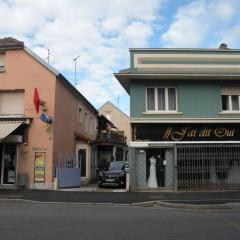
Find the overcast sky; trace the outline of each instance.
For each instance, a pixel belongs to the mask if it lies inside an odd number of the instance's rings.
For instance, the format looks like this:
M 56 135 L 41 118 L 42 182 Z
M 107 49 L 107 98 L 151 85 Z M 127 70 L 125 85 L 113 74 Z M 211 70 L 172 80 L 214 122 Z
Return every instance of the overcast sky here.
M 77 86 L 78 90 L 97 108 L 109 100 L 118 105 L 117 100 L 119 96 L 119 106 L 124 112 L 129 113 L 129 97 L 114 77 L 112 73 L 129 67 L 129 55 L 128 48 L 139 47 L 204 47 L 217 47 L 223 42 L 227 43 L 230 48 L 240 48 L 240 0 L 199 0 L 193 1 L 183 0 L 65 0 L 0 0 L 0 38 L 11 36 L 23 41 L 29 47 L 44 59 L 47 59 L 47 50 L 44 46 L 51 50 L 50 63 L 73 83 L 74 79 L 74 65 L 73 58 L 80 55 L 77 64 L 77 78 L 79 82 Z

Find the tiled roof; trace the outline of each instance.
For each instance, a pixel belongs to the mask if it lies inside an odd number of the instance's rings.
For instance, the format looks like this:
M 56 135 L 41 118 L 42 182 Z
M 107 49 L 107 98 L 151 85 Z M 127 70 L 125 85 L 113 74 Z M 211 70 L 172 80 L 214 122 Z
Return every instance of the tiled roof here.
M 11 37 L 8 37 L 0 39 L 0 46 L 4 47 L 3 46 L 9 47 L 12 46 L 24 46 L 24 42 L 23 42 Z

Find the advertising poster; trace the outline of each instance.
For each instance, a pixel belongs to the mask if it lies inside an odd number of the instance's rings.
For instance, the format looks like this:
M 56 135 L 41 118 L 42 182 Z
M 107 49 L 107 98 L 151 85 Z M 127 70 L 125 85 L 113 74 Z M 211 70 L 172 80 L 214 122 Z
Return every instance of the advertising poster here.
M 45 164 L 46 156 L 46 152 L 35 152 L 35 157 L 34 174 L 34 181 L 37 182 L 44 182 L 45 180 Z

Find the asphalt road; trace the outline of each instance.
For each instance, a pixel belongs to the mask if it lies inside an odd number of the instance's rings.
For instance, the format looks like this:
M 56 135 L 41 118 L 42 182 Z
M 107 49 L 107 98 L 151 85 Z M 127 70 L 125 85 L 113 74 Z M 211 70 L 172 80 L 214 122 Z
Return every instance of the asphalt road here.
M 240 240 L 240 211 L 189 211 L 160 208 L 147 208 L 120 206 L 98 205 L 84 205 L 64 203 L 57 203 L 53 204 L 45 203 L 38 204 L 34 203 L 14 203 L 0 202 L 0 239 L 5 240 L 22 239 L 27 240 L 32 239 L 36 240 L 40 239 L 49 240 L 70 240 L 74 239 L 83 240 L 93 240 L 98 239 L 109 240 L 124 240 L 128 239 L 135 240 L 186 240 L 190 239 L 199 240 Z

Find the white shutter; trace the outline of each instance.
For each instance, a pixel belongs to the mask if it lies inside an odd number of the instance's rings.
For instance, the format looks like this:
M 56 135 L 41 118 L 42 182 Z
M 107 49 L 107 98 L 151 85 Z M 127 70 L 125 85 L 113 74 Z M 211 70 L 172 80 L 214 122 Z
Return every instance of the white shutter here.
M 24 92 L 3 92 L 1 93 L 0 94 L 0 114 L 3 115 L 15 114 L 19 114 L 23 115 L 24 113 Z

